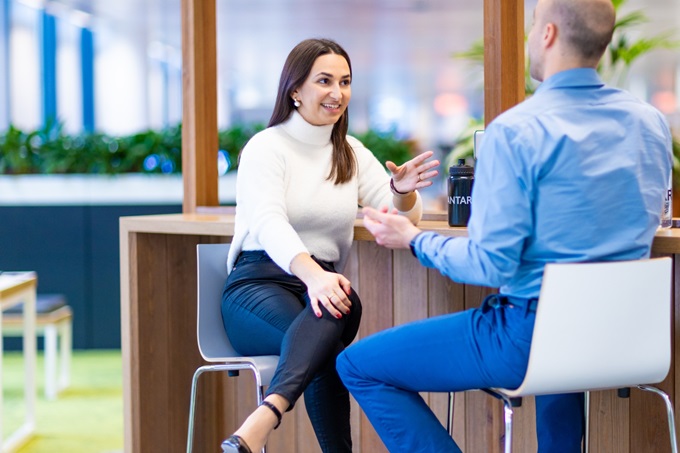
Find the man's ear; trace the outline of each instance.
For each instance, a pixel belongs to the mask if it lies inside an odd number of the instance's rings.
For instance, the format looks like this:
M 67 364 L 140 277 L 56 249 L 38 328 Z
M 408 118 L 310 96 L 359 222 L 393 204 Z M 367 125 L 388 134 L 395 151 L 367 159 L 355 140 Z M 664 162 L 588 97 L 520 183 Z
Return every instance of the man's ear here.
M 543 44 L 545 48 L 551 48 L 555 43 L 557 38 L 558 30 L 554 23 L 546 23 L 543 33 Z

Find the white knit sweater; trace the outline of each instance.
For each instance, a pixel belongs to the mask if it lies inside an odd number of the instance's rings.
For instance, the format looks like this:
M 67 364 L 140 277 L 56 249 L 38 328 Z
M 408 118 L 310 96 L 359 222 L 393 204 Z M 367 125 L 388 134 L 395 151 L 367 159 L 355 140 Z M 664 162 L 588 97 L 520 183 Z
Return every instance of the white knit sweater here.
M 232 269 L 237 256 L 243 250 L 265 250 L 276 264 L 289 273 L 292 258 L 305 251 L 321 260 L 335 263 L 338 273 L 343 270 L 353 237 L 353 228 L 358 206 L 392 207 L 392 194 L 389 187 L 389 174 L 372 153 L 353 137 L 347 136 L 356 156 L 359 171 L 349 182 L 338 185 L 327 179 L 331 166 L 332 145 L 330 139 L 333 125 L 315 126 L 308 124 L 296 110 L 286 122 L 266 129 L 252 137 L 243 150 L 240 158 L 236 187 L 236 199 L 235 232 L 227 261 L 228 271 Z M 415 206 L 404 214 L 415 223 L 420 220 L 422 213 L 422 201 L 419 194 Z

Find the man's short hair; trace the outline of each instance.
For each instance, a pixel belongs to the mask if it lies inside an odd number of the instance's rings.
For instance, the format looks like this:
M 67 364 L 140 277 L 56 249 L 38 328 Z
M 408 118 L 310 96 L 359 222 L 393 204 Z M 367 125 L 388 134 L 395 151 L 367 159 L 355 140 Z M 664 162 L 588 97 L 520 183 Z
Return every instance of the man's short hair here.
M 566 43 L 585 60 L 600 60 L 612 38 L 615 22 L 615 11 L 611 0 L 552 0 L 548 21 L 554 22 Z

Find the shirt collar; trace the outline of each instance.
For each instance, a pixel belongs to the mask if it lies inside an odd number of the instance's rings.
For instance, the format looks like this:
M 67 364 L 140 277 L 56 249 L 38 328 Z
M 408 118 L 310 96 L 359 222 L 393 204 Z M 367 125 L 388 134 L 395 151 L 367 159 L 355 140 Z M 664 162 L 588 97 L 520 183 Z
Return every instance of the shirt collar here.
M 321 146 L 325 146 L 330 142 L 331 134 L 334 124 L 319 126 L 312 125 L 305 120 L 296 109 L 285 122 L 280 125 L 284 131 L 297 140 L 306 144 Z
M 553 75 L 546 80 L 537 88 L 536 93 L 555 88 L 567 88 L 590 87 L 600 87 L 604 86 L 604 82 L 603 82 L 595 69 L 591 68 L 576 68 L 562 71 Z

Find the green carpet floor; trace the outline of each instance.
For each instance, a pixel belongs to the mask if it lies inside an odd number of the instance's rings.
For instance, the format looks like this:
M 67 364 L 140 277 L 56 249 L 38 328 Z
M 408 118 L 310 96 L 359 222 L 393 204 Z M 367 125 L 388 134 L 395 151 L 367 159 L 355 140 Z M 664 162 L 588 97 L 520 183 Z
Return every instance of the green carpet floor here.
M 16 453 L 115 453 L 123 451 L 122 369 L 121 356 L 120 351 L 74 351 L 71 373 L 71 386 L 59 394 L 56 400 L 48 401 L 44 398 L 43 356 L 39 353 L 37 365 L 37 427 L 35 435 Z M 5 352 L 3 359 L 3 392 L 4 397 L 3 418 L 3 433 L 5 437 L 20 425 L 25 415 L 23 404 L 23 360 L 20 352 Z

